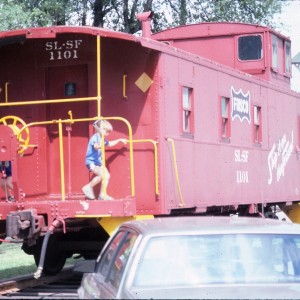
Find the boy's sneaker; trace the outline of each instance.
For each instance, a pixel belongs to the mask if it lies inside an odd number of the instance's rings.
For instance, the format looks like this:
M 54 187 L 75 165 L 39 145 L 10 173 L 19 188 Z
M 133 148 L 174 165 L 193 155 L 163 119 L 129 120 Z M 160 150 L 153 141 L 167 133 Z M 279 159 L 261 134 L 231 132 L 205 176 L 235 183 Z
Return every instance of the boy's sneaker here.
M 15 200 L 14 196 L 8 196 L 8 202 L 14 202 Z
M 103 196 L 99 195 L 98 200 L 114 200 L 114 198 L 108 195 L 101 195 Z
M 94 200 L 95 198 L 94 191 L 93 193 L 93 188 L 89 187 L 91 186 L 85 185 L 82 189 L 82 190 L 86 197 L 90 199 L 90 200 Z

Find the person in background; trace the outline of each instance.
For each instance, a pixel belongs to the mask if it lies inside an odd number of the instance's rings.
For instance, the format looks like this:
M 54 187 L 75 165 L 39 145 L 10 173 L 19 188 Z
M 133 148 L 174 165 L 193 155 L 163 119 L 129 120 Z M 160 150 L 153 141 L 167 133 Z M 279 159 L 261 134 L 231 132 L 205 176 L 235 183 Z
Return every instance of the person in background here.
M 104 146 L 112 147 L 120 143 L 126 144 L 128 140 L 124 139 L 118 139 L 109 141 L 105 138 L 113 129 L 112 125 L 106 120 L 98 120 L 94 122 L 93 126 L 96 132 L 90 139 L 87 148 L 85 163 L 89 171 L 95 175 L 87 185 L 83 186 L 82 190 L 85 195 L 88 199 L 95 200 L 94 187 L 102 181 L 99 195 L 98 200 L 113 200 L 113 198 L 106 193 L 110 177 L 110 174 L 106 167 L 102 165 L 102 135 L 104 135 Z
M 3 190 L 5 194 L 7 201 L 11 202 L 15 200 L 13 194 L 12 172 L 11 165 L 11 161 L 0 161 L 1 179 L 1 187 Z

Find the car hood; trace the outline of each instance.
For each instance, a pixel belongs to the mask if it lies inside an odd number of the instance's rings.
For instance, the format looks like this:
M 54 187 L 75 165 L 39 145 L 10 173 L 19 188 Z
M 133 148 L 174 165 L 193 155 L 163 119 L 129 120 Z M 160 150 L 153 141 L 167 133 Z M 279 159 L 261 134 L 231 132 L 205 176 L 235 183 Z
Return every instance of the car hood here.
M 137 289 L 131 290 L 132 294 L 124 297 L 143 299 L 219 299 L 299 299 L 300 291 L 300 283 L 290 284 L 254 284 L 232 285 L 212 285 L 208 286 L 180 288 L 176 287 L 153 289 L 145 289 L 143 290 Z

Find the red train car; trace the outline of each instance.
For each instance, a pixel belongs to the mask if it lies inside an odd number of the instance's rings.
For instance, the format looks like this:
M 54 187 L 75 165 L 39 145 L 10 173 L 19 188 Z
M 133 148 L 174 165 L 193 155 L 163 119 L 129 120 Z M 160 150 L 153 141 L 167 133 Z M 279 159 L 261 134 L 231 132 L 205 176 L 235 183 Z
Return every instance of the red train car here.
M 151 12 L 138 15 L 143 28 L 141 37 L 93 27 L 56 27 L 24 29 L 0 33 L 0 150 L 0 162 L 11 162 L 15 201 L 10 201 L 1 190 L 0 215 L 0 230 L 2 241 L 7 237 L 23 241 L 23 251 L 34 256 L 36 263 L 48 273 L 53 274 L 60 271 L 68 257 L 78 253 L 85 258 L 94 257 L 117 225 L 127 219 L 159 216 L 195 214 L 273 214 L 278 207 L 285 212 L 295 221 L 299 221 L 298 210 L 300 174 L 299 161 L 299 135 L 300 95 L 290 90 L 291 66 L 291 41 L 267 27 L 236 23 L 204 23 L 174 28 L 152 35 L 150 29 Z M 87 200 L 81 189 L 91 178 L 85 164 L 85 155 L 89 139 L 93 133 L 93 122 L 99 119 L 108 119 L 115 128 L 108 139 L 123 138 L 128 140 L 127 144 L 104 149 L 105 164 L 111 174 L 108 192 L 115 200 Z

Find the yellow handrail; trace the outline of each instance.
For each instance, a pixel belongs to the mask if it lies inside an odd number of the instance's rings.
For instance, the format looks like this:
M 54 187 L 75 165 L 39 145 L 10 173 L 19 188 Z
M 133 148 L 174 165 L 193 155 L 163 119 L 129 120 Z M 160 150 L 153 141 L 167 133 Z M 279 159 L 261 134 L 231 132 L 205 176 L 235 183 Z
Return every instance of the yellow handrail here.
M 0 103 L 0 107 L 4 106 L 12 106 L 35 105 L 46 104 L 65 103 L 76 102 L 93 101 L 97 101 L 97 113 L 98 119 L 101 115 L 101 99 L 102 101 L 101 92 L 101 67 L 100 63 L 101 61 L 100 57 L 101 53 L 100 42 L 100 36 L 97 36 L 96 44 L 97 66 L 97 76 L 96 80 L 97 92 L 97 96 L 95 97 L 90 97 L 70 98 L 66 99 L 64 98 L 60 99 L 42 100 L 41 99 L 37 100 L 23 101 L 8 102 L 8 88 L 9 82 L 5 82 L 5 103 Z
M 92 122 L 99 119 L 99 118 L 98 117 L 73 119 L 72 113 L 70 110 L 68 113 L 71 119 L 63 119 L 47 121 L 42 121 L 29 123 L 22 127 L 19 132 L 18 136 L 22 134 L 22 131 L 29 127 L 39 125 L 43 125 L 58 124 L 59 134 L 60 165 L 61 181 L 61 186 L 62 200 L 65 201 L 65 191 L 64 164 L 63 145 L 63 141 L 62 124 L 73 124 L 77 122 Z M 134 173 L 133 150 L 133 143 L 137 143 L 148 142 L 152 143 L 154 147 L 155 181 L 155 191 L 157 195 L 159 195 L 158 174 L 158 157 L 157 142 L 150 139 L 146 139 L 132 140 L 132 128 L 130 123 L 125 118 L 119 117 L 102 117 L 100 119 L 107 120 L 118 120 L 123 122 L 127 125 L 128 131 L 130 169 L 131 192 L 131 196 L 134 197 L 135 195 L 135 184 Z M 105 165 L 105 154 L 104 143 L 102 142 L 103 148 L 102 147 L 103 162 L 104 167 Z
M 0 103 L 0 107 L 3 106 L 16 106 L 29 105 L 50 104 L 61 103 L 78 102 L 91 101 L 95 101 L 99 99 L 96 97 L 83 97 L 81 98 L 75 98 L 61 99 L 43 100 L 35 100 L 16 102 Z
M 122 121 L 127 125 L 128 129 L 129 142 L 130 164 L 130 168 L 131 190 L 131 194 L 133 198 L 135 194 L 134 168 L 133 159 L 132 131 L 132 128 L 129 122 L 125 118 L 119 117 L 109 117 L 103 118 L 103 117 L 100 119 L 113 120 L 117 120 Z M 99 119 L 98 117 L 94 117 L 92 118 L 87 118 L 75 119 L 71 118 L 71 119 L 46 121 L 35 122 L 29 123 L 22 127 L 19 132 L 18 136 L 21 135 L 22 131 L 29 127 L 37 125 L 41 125 L 58 124 L 58 126 L 60 126 L 59 124 L 67 124 L 71 123 L 73 124 L 77 122 L 91 122 Z M 61 164 L 63 161 L 63 152 L 61 152 L 60 154 L 60 158 Z M 103 151 L 103 163 L 105 167 L 105 151 Z M 64 183 L 61 178 L 61 184 L 65 185 L 64 184 Z M 59 140 L 60 143 L 62 143 L 62 140 Z
M 102 134 L 101 137 L 101 146 L 102 160 L 102 164 L 104 170 L 106 167 L 106 158 L 105 145 L 105 141 L 104 134 Z M 106 185 L 108 184 L 101 185 L 103 186 L 103 191 L 105 198 L 107 194 Z M 104 180 L 105 182 L 106 176 L 106 172 L 102 171 L 102 177 L 103 175 L 102 182 L 102 184 Z M 102 120 L 104 119 L 102 118 L 101 118 Z
M 8 88 L 9 82 L 5 82 L 5 100 L 6 104 L 8 101 Z
M 102 98 L 101 93 L 101 58 L 100 60 L 101 54 L 101 50 L 100 37 L 98 34 L 97 39 L 96 45 L 97 61 L 97 115 L 99 119 L 101 115 L 101 102 Z
M 126 83 L 127 75 L 125 74 L 123 74 L 123 98 L 127 99 L 128 98 L 126 94 Z
M 132 142 L 133 144 L 132 135 L 132 128 L 130 123 L 125 118 L 119 117 L 103 117 L 100 119 L 107 120 L 117 120 L 122 121 L 126 124 L 128 129 L 128 133 L 129 139 L 128 138 L 129 144 L 129 152 L 130 166 L 130 170 L 131 188 L 131 196 L 134 197 L 135 195 L 135 187 L 134 172 L 133 153 L 133 147 Z M 103 163 L 105 160 L 105 156 L 103 159 Z M 105 155 L 105 151 L 103 151 L 104 156 Z
M 64 163 L 63 146 L 63 138 L 62 127 L 62 123 L 60 119 L 58 123 L 59 135 L 59 145 L 60 161 L 60 165 L 61 183 L 61 191 L 62 201 L 65 201 L 65 180 L 64 167 Z
M 173 139 L 167 138 L 167 141 L 171 143 L 172 149 L 173 158 L 174 168 L 176 180 L 177 187 L 181 203 L 180 206 L 184 207 L 185 205 L 182 195 L 180 185 L 178 172 L 177 163 L 176 152 L 175 148 L 174 141 Z
M 157 195 L 159 195 L 158 175 L 158 155 L 157 146 L 158 142 L 150 139 L 142 139 L 140 140 L 133 140 L 133 143 L 137 143 L 150 142 L 153 144 L 154 148 L 154 158 L 155 176 L 155 190 Z

